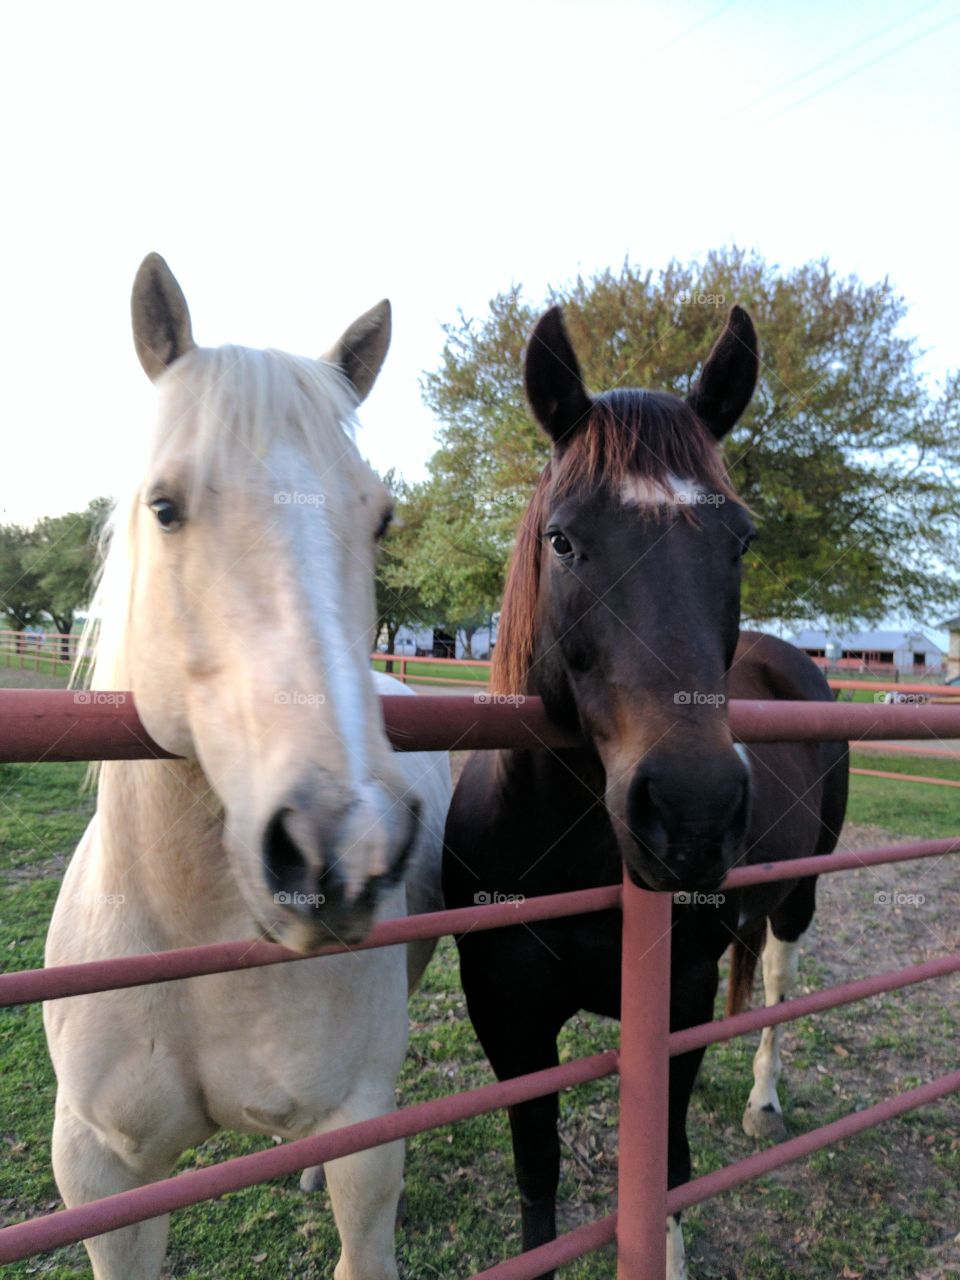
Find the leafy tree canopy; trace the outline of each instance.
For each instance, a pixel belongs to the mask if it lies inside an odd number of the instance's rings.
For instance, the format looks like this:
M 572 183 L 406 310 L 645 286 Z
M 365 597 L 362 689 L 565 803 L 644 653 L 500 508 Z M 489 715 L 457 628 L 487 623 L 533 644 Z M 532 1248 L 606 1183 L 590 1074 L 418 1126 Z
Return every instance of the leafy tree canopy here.
M 49 617 L 60 632 L 67 633 L 72 629 L 75 612 L 89 602 L 97 556 L 97 537 L 111 506 L 109 499 L 100 498 L 92 501 L 84 511 L 43 518 L 31 529 L 14 526 L 0 526 L 0 607 L 12 626 L 21 630 Z
M 424 377 L 423 397 L 440 421 L 439 443 L 422 496 L 426 508 L 423 543 L 412 553 L 411 572 L 438 599 L 450 591 L 487 609 L 499 596 L 512 535 L 550 449 L 528 413 L 522 389 L 522 350 L 533 324 L 548 302 L 561 302 L 589 386 L 597 390 L 634 385 L 687 393 L 733 302 L 746 306 L 754 317 L 761 340 L 761 379 L 752 404 L 725 444 L 732 480 L 756 517 L 760 537 L 745 565 L 744 616 L 754 622 L 827 618 L 837 624 L 875 620 L 890 612 L 924 615 L 958 600 L 955 566 L 960 510 L 960 377 L 955 372 L 935 395 L 919 372 L 920 350 L 900 329 L 907 309 L 888 281 L 872 284 L 837 276 L 824 259 L 787 272 L 735 247 L 710 253 L 701 264 L 672 263 L 657 276 L 630 263 L 552 292 L 547 302 L 530 303 L 518 287 L 497 295 L 480 321 L 461 316 L 449 326 L 439 368 Z

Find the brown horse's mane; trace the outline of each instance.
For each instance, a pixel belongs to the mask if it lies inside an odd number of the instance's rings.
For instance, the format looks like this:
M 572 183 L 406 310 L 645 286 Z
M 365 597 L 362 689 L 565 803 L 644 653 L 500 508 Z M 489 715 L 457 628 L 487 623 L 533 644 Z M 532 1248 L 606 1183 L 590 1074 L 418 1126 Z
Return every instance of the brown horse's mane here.
M 529 675 L 535 647 L 543 530 L 549 507 L 570 494 L 586 495 L 604 489 L 616 495 L 625 481 L 635 478 L 668 488 L 670 476 L 697 482 L 710 491 L 736 501 L 716 440 L 687 403 L 667 393 L 619 389 L 596 398 L 584 423 L 544 468 L 519 528 L 505 587 L 498 638 L 493 655 L 490 688 L 496 694 L 531 693 Z M 692 505 L 685 504 L 677 508 L 686 519 L 697 518 Z

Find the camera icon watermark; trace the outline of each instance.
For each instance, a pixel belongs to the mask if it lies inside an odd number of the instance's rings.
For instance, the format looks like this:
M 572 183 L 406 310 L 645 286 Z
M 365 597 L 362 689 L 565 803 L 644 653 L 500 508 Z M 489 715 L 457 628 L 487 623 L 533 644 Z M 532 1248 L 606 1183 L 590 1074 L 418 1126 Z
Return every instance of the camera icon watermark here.
M 727 501 L 726 497 L 723 493 L 703 492 L 694 490 L 678 491 L 674 494 L 677 505 L 708 505 L 721 506 Z
M 294 907 L 314 907 L 323 906 L 326 901 L 325 895 L 320 893 L 311 893 L 279 891 L 273 895 L 274 902 L 278 905 Z
M 483 692 L 473 695 L 473 703 L 478 704 L 519 706 L 524 704 L 527 699 L 525 695 L 515 694 L 503 694 L 487 692 Z
M 123 905 L 126 900 L 125 894 L 118 892 L 97 891 L 95 892 L 80 892 L 74 896 L 74 902 L 78 907 L 107 906 L 115 908 Z
M 684 906 L 709 906 L 714 907 L 721 906 L 726 900 L 726 896 L 722 893 L 704 893 L 697 891 L 678 891 L 673 894 L 673 904 Z
M 887 907 L 921 907 L 926 901 L 926 896 L 921 893 L 910 893 L 897 890 L 882 890 L 874 893 L 873 900 L 875 905 Z
M 683 290 L 677 295 L 680 302 L 685 305 L 692 305 L 718 307 L 725 305 L 726 299 L 725 294 L 693 290 Z
M 723 706 L 727 700 L 725 695 L 718 693 L 707 692 L 695 690 L 694 691 L 680 690 L 675 693 L 673 698 L 675 705 L 692 706 Z
M 97 706 L 116 707 L 126 703 L 128 694 L 122 692 L 91 690 L 79 690 L 73 692 L 73 704 L 80 706 Z
M 308 693 L 297 690 L 278 690 L 274 695 L 274 701 L 276 705 L 319 706 L 325 705 L 326 700 L 325 695 L 317 693 Z
M 526 900 L 523 894 L 506 894 L 495 891 L 480 890 L 474 894 L 474 904 L 479 906 L 488 905 L 500 905 L 505 904 L 518 906 Z
M 318 507 L 325 505 L 325 494 L 318 492 L 295 491 L 278 491 L 274 493 L 273 498 L 274 503 L 279 505 L 310 506 Z

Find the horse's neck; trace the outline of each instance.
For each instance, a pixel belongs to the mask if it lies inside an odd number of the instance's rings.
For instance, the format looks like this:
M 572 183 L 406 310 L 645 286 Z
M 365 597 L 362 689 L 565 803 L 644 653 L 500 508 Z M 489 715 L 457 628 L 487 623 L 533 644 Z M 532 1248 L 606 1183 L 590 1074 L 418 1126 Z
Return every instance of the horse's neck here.
M 252 926 L 231 873 L 222 843 L 222 810 L 200 767 L 191 761 L 106 761 L 102 766 L 99 785 L 95 847 L 96 874 L 101 892 L 121 894 L 154 938 L 161 934 L 164 946 L 186 945 L 243 935 Z
M 519 842 L 503 842 L 504 874 L 513 874 L 521 864 L 530 868 L 518 888 L 529 895 L 615 882 L 619 875 L 619 855 L 604 802 L 604 771 L 596 753 L 588 748 L 569 748 L 561 750 L 507 750 L 498 753 L 497 771 L 492 802 L 518 834 Z

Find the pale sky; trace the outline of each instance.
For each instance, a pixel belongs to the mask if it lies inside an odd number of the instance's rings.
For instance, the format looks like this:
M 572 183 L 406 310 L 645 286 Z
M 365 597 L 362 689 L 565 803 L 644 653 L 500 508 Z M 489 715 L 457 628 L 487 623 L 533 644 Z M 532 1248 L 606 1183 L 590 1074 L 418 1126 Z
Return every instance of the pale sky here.
M 908 328 L 930 352 L 925 365 L 935 379 L 958 361 L 960 278 L 957 207 L 960 0 L 858 3 L 727 1 L 384 4 L 202 3 L 6 5 L 0 13 L 0 105 L 3 127 L 3 460 L 0 519 L 25 521 L 71 509 L 128 484 L 129 443 L 151 422 L 151 390 L 135 358 L 129 333 L 128 294 L 138 262 L 151 249 L 164 254 L 187 294 L 198 342 L 275 346 L 320 355 L 354 316 L 385 295 L 394 305 L 394 343 L 383 374 L 362 413 L 361 447 L 376 467 L 418 477 L 434 446 L 434 423 L 419 399 L 418 377 L 439 362 L 442 322 L 482 311 L 491 295 L 517 281 L 533 299 L 574 276 L 631 259 L 653 269 L 733 241 L 787 267 L 827 255 L 836 269 L 871 282 L 888 276 L 910 304 Z

